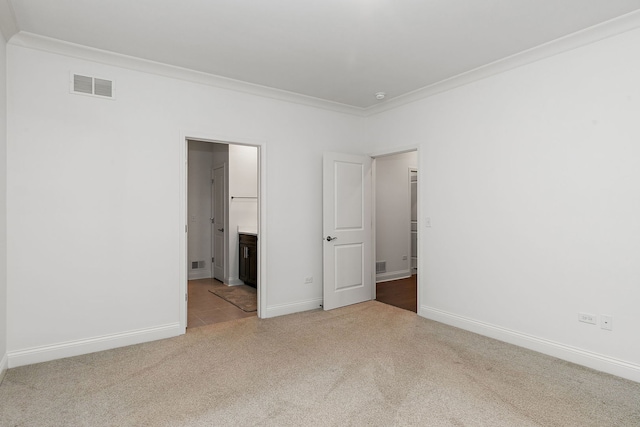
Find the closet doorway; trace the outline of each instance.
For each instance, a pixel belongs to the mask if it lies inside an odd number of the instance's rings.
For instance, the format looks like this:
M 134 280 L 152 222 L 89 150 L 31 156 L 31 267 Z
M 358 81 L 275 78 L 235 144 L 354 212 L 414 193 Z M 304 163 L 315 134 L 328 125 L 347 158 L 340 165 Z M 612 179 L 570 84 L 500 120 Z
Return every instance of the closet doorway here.
M 257 276 L 250 279 L 243 275 L 241 267 L 250 262 L 256 274 L 258 270 L 259 176 L 259 147 L 255 146 L 193 140 L 187 140 L 187 255 L 187 329 L 257 315 L 258 297 Z M 240 247 L 247 235 L 255 242 L 251 260 L 240 259 L 249 255 L 247 250 L 241 251 Z
M 418 235 L 418 163 L 417 150 L 375 157 L 375 223 L 376 297 L 378 301 L 417 313 Z

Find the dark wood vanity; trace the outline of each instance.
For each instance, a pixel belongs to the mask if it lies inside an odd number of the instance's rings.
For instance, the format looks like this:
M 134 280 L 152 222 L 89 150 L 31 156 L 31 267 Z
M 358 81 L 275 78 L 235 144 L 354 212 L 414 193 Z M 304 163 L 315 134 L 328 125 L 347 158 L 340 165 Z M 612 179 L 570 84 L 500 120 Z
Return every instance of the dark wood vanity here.
M 257 245 L 257 235 L 252 233 L 241 233 L 239 235 L 239 279 L 243 281 L 245 284 L 253 287 L 257 287 L 257 264 L 258 260 Z

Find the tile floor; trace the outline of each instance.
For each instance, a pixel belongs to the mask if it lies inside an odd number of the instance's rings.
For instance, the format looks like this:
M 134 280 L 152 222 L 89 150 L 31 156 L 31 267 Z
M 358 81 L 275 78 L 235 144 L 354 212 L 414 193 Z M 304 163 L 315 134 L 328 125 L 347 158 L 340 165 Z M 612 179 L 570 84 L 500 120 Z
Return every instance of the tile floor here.
M 251 312 L 247 313 L 221 298 L 208 291 L 212 289 L 211 284 L 215 279 L 188 280 L 187 328 L 194 328 L 215 323 L 219 323 L 242 318 L 256 316 L 257 312 Z

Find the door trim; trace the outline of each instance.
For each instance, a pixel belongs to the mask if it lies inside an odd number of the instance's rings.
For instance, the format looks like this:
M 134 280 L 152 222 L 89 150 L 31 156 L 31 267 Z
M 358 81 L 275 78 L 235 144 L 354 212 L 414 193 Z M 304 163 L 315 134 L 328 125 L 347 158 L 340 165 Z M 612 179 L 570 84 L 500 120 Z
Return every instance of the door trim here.
M 415 269 L 417 274 L 419 258 L 417 257 L 418 243 L 420 232 L 418 225 L 418 211 L 417 211 L 419 202 L 418 183 L 419 175 L 417 166 L 408 168 L 409 201 L 410 204 L 409 209 L 409 213 L 410 233 L 408 255 L 409 253 L 409 266 L 410 274 L 414 275 L 414 267 L 412 267 L 412 264 L 411 235 L 413 232 L 411 230 L 411 201 L 412 203 L 411 188 L 412 185 L 411 180 L 412 173 L 416 173 L 416 262 Z
M 223 169 L 224 182 L 223 191 L 223 218 L 222 225 L 223 229 L 228 231 L 224 235 L 223 239 L 224 255 L 224 259 L 222 269 L 222 274 L 223 282 L 228 283 L 229 271 L 229 258 L 228 254 L 229 244 L 229 232 L 228 205 L 227 201 L 228 197 L 228 162 L 224 162 L 220 164 L 213 165 L 212 170 L 212 180 L 216 169 Z M 214 249 L 215 245 L 215 225 L 213 222 L 211 232 L 212 236 L 212 253 L 215 258 L 220 254 L 216 254 Z M 211 277 L 215 278 L 215 267 L 213 262 L 212 264 L 212 272 Z M 214 195 L 216 191 L 212 191 L 212 205 L 215 205 Z M 212 214 L 215 218 L 215 213 L 212 209 Z
M 177 299 L 181 334 L 186 333 L 187 319 L 187 309 L 186 298 L 188 287 L 187 231 L 188 220 L 187 216 L 188 152 L 188 141 L 191 140 L 232 145 L 244 145 L 257 147 L 258 155 L 258 232 L 259 236 L 258 243 L 259 254 L 257 296 L 258 301 L 257 316 L 264 319 L 267 313 L 267 297 L 268 293 L 267 272 L 267 243 L 268 239 L 267 218 L 267 141 L 239 136 L 220 135 L 214 132 L 192 131 L 181 131 L 178 147 L 179 171 L 179 211 L 177 228 L 178 234 L 178 245 L 179 251 L 178 262 L 179 270 Z

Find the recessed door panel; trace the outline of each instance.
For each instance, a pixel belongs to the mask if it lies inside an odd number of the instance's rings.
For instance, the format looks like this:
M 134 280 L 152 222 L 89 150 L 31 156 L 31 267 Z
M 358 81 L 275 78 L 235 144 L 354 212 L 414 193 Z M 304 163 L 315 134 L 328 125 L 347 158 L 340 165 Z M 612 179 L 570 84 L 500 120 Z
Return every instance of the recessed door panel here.
M 335 230 L 363 229 L 363 165 L 360 163 L 355 163 L 336 161 L 334 165 L 335 181 L 334 179 L 335 191 Z
M 361 243 L 346 245 L 337 245 L 334 247 L 335 261 L 335 290 L 340 291 L 363 286 L 363 265 L 364 249 Z

